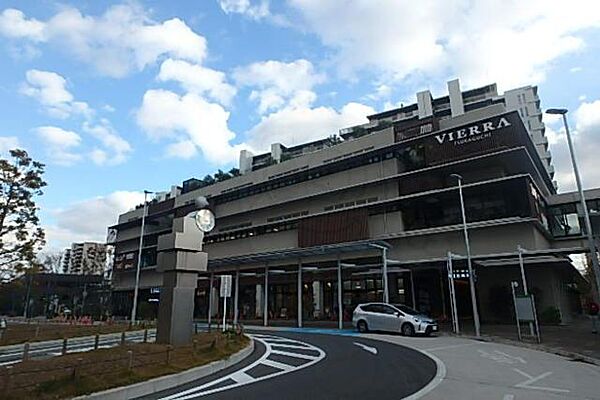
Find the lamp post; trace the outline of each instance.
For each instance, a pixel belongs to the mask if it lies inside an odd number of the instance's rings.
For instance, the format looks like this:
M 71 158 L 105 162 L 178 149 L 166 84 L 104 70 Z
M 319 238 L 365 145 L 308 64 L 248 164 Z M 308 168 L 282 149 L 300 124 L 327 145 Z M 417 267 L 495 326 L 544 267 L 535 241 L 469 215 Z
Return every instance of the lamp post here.
M 565 130 L 571 159 L 577 186 L 580 198 L 581 205 L 584 215 L 584 220 L 588 245 L 592 262 L 593 271 L 596 279 L 596 299 L 600 298 L 600 265 L 593 236 L 592 227 L 588 210 L 582 185 L 571 136 L 566 115 L 568 111 L 567 109 L 558 109 L 552 108 L 546 110 L 546 113 L 554 115 L 562 115 L 563 122 Z
M 451 174 L 451 176 L 457 179 L 460 200 L 464 237 L 466 250 L 468 271 L 469 273 L 469 282 L 472 305 L 474 322 L 475 333 L 476 337 L 480 337 L 480 323 L 477 303 L 476 300 L 476 295 L 471 256 L 470 245 L 466 217 L 462 186 L 462 176 L 458 174 Z
M 131 323 L 134 324 L 136 323 L 137 306 L 138 299 L 139 285 L 140 273 L 142 257 L 142 252 L 144 232 L 145 224 L 145 219 L 147 211 L 147 195 L 154 192 L 144 190 L 144 198 L 143 213 L 141 223 L 141 227 L 139 245 L 138 256 L 136 268 L 136 276 L 134 290 L 133 304 L 131 314 Z

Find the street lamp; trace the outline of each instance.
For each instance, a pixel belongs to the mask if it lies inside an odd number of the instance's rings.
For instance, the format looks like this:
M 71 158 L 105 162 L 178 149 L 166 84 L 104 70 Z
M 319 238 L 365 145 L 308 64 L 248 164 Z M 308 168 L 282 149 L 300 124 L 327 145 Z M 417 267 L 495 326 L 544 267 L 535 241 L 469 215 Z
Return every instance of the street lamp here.
M 469 273 L 469 282 L 473 313 L 475 333 L 476 337 L 480 337 L 480 323 L 478 309 L 476 299 L 475 284 L 473 274 L 470 246 L 466 217 L 463 194 L 462 185 L 463 176 L 457 174 L 451 174 L 450 176 L 457 179 L 460 201 L 462 217 L 464 237 L 466 250 L 468 271 Z
M 147 211 L 147 195 L 154 192 L 144 190 L 144 196 L 143 213 L 141 222 L 141 226 L 139 246 L 137 263 L 136 270 L 136 277 L 134 289 L 134 293 L 133 304 L 131 314 L 131 323 L 134 324 L 136 323 L 136 318 L 138 297 L 140 273 L 142 257 L 142 252 L 143 242 L 145 223 L 145 219 Z
M 566 115 L 568 111 L 567 109 L 556 109 L 552 108 L 546 110 L 546 113 L 554 115 L 562 115 L 563 122 L 566 134 L 569 149 L 577 186 L 580 197 L 581 205 L 583 211 L 589 250 L 592 261 L 593 270 L 596 280 L 597 299 L 600 298 L 600 265 L 593 236 L 592 227 L 588 210 L 577 164 L 574 149 Z

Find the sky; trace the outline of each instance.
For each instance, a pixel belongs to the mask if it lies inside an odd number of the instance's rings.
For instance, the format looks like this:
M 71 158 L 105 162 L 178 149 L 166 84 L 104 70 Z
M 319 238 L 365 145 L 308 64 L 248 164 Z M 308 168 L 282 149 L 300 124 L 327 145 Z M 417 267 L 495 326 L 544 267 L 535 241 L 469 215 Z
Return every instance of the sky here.
M 59 249 L 82 240 L 104 241 L 107 226 L 115 224 L 117 216 L 143 201 L 143 190 L 164 191 L 186 179 L 236 167 L 240 149 L 263 152 L 274 142 L 291 145 L 328 136 L 340 129 L 366 122 L 367 115 L 417 101 L 415 92 L 428 89 L 436 96 L 446 95 L 446 81 L 459 77 L 463 90 L 496 82 L 500 92 L 525 85 L 537 85 L 543 108 L 567 107 L 585 188 L 600 187 L 600 169 L 596 160 L 600 152 L 600 2 L 596 0 L 422 0 L 418 2 L 406 0 L 306 0 L 100 1 L 0 0 L 0 154 L 6 156 L 9 149 L 21 147 L 46 165 L 44 195 L 38 199 L 41 221 L 47 236 L 47 249 Z M 544 116 L 560 192 L 576 188 L 561 120 Z

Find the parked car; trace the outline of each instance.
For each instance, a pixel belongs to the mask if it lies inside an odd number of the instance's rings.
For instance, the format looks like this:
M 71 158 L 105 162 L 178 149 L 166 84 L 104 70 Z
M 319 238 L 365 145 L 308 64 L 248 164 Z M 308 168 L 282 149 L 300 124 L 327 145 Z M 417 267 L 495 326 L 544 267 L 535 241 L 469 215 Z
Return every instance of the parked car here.
M 437 321 L 405 305 L 399 304 L 375 303 L 365 303 L 357 306 L 353 313 L 353 324 L 360 332 L 377 331 L 399 332 L 406 336 L 412 336 L 416 334 L 420 334 L 429 335 L 434 332 L 438 332 L 438 326 Z

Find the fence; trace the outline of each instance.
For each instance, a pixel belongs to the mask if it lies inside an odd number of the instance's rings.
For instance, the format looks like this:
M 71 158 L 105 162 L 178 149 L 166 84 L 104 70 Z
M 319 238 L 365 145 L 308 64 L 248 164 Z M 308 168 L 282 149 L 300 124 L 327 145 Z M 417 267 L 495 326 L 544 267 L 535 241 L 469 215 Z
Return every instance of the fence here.
M 139 369 L 151 365 L 170 365 L 174 357 L 190 357 L 190 347 L 175 348 L 165 345 L 155 345 L 161 350 L 151 351 L 147 348 L 137 348 L 133 346 L 119 347 L 121 353 L 117 356 L 106 354 L 104 359 L 101 355 L 86 360 L 82 357 L 76 357 L 73 353 L 68 357 L 53 358 L 51 368 L 46 365 L 42 367 L 33 365 L 27 369 L 27 364 L 20 365 L 16 368 L 10 365 L 0 368 L 0 394 L 13 394 L 21 392 L 29 392 L 46 383 L 67 379 L 75 380 L 83 376 L 102 377 L 106 382 L 110 376 L 117 376 L 134 372 Z M 219 341 L 217 337 L 206 343 L 198 343 L 195 339 L 192 346 L 194 354 L 207 351 L 215 348 Z M 123 331 L 120 342 L 121 346 L 126 346 L 126 335 Z M 66 338 L 63 343 L 63 355 L 68 348 L 68 342 Z M 94 347 L 98 348 L 99 338 L 96 334 Z M 148 331 L 145 329 L 144 342 L 148 339 Z M 23 348 L 29 347 L 27 342 Z M 24 352 L 24 360 L 28 357 Z

